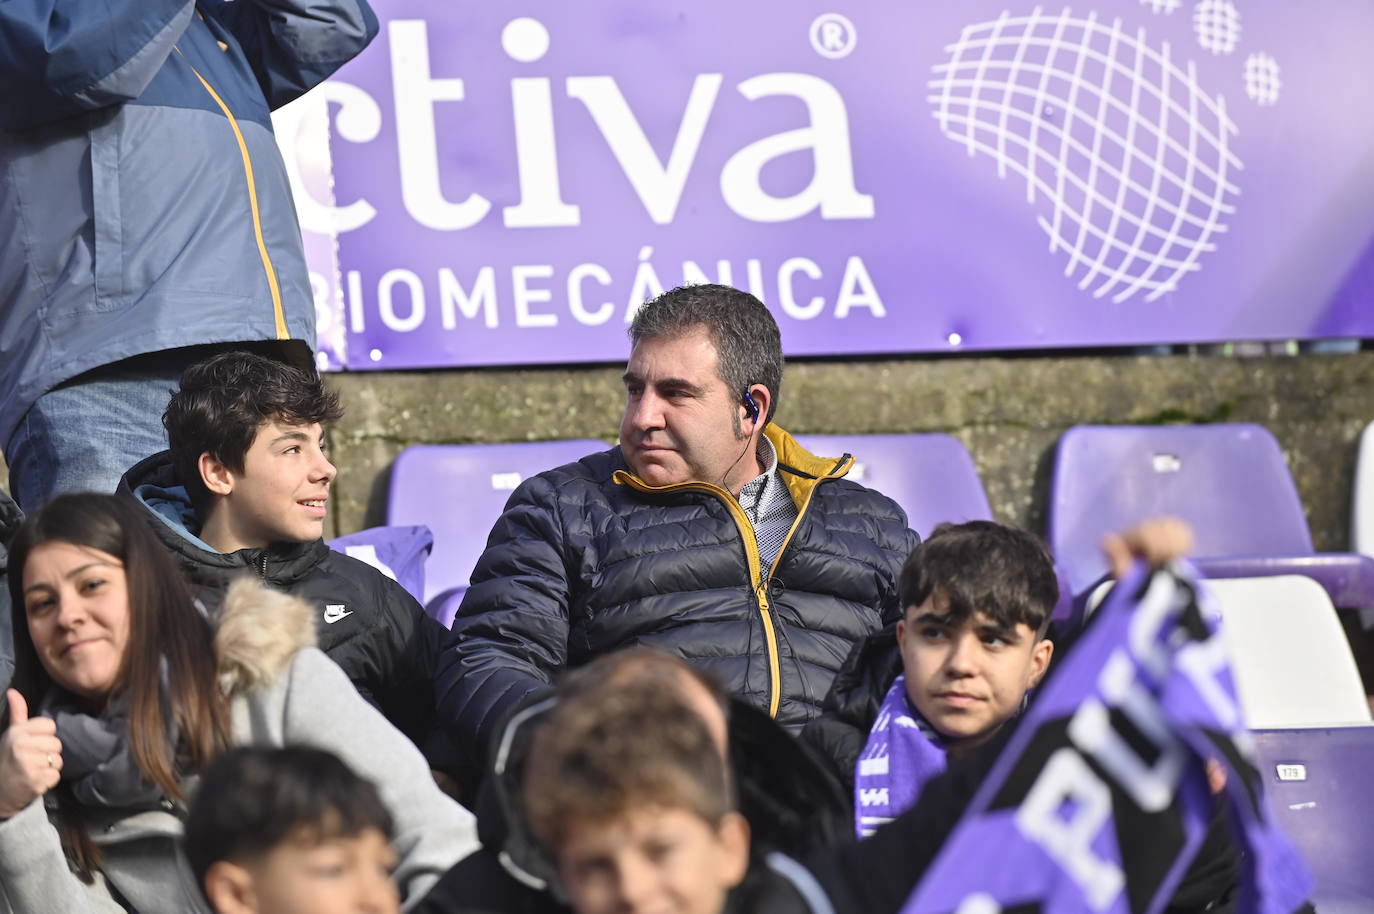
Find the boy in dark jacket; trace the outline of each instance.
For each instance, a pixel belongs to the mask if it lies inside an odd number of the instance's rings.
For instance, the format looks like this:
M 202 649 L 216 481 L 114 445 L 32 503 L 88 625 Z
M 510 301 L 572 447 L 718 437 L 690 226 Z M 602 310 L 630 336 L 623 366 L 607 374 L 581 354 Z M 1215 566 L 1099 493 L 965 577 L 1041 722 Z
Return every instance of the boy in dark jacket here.
M 201 601 L 215 609 L 232 577 L 248 572 L 317 606 L 319 646 L 343 669 L 361 693 L 398 728 L 420 744 L 434 726 L 433 673 L 443 630 L 404 588 L 371 565 L 329 549 L 322 540 L 329 490 L 337 471 L 325 455 L 324 429 L 342 415 L 337 398 L 315 375 L 254 353 L 225 352 L 187 368 L 163 415 L 171 449 L 145 459 L 124 474 L 119 491 L 145 508 L 151 525 L 189 576 Z

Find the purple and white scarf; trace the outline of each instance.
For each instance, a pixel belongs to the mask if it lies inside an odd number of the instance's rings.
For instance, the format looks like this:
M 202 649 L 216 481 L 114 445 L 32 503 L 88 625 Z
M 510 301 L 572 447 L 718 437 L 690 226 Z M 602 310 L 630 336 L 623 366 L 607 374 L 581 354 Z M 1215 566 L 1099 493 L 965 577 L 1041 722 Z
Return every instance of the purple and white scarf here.
M 1205 836 L 1211 805 L 1203 764 L 1212 757 L 1225 764 L 1233 831 L 1244 862 L 1239 910 L 1256 914 L 1290 914 L 1307 899 L 1312 883 L 1299 855 L 1272 820 L 1253 761 L 1253 746 L 1240 714 L 1230 667 L 1212 614 L 1201 607 L 1194 573 L 1187 567 L 1149 573 L 1139 566 L 1121 582 L 1041 689 L 902 910 L 902 914 L 1022 910 L 1053 914 L 1158 914 L 1171 898 Z
M 906 691 L 904 675 L 898 675 L 884 698 L 856 766 L 854 803 L 856 835 L 861 838 L 870 837 L 878 827 L 890 821 L 914 805 L 922 787 L 932 778 L 946 769 L 946 755 L 941 737 L 921 716 L 911 704 Z

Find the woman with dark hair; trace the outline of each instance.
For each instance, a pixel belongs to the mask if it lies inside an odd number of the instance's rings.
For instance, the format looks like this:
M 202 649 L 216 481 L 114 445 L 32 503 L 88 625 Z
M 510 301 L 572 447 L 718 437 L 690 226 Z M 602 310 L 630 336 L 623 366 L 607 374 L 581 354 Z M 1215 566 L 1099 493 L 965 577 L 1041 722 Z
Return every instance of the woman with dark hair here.
M 247 578 L 232 584 L 216 625 L 199 613 L 176 566 L 133 507 L 112 495 L 69 495 L 56 498 L 23 524 L 12 545 L 9 584 L 14 606 L 15 688 L 6 693 L 11 720 L 0 741 L 0 884 L 17 914 L 117 910 L 142 912 L 208 911 L 181 850 L 181 825 L 197 773 L 229 746 L 310 744 L 332 751 L 377 785 L 396 819 L 397 881 L 408 902 L 416 902 L 439 874 L 477 846 L 471 816 L 438 791 L 418 750 L 358 695 L 342 671 L 315 648 L 311 607 Z

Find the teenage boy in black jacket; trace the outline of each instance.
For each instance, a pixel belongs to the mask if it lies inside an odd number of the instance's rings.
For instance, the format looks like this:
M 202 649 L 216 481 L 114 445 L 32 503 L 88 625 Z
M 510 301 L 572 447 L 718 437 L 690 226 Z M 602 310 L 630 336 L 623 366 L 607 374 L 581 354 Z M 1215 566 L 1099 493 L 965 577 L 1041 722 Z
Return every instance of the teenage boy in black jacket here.
M 434 726 L 433 674 L 443 629 L 403 587 L 370 565 L 327 548 L 322 538 L 330 488 L 337 471 L 325 454 L 324 429 L 342 416 L 338 399 L 315 375 L 252 353 L 237 351 L 218 354 L 187 369 L 163 416 L 171 449 L 142 460 L 122 477 L 118 492 L 142 505 L 154 530 L 179 561 L 206 607 L 215 611 L 231 578 L 248 572 L 317 606 L 319 646 L 344 670 L 362 695 L 417 744 L 426 740 Z

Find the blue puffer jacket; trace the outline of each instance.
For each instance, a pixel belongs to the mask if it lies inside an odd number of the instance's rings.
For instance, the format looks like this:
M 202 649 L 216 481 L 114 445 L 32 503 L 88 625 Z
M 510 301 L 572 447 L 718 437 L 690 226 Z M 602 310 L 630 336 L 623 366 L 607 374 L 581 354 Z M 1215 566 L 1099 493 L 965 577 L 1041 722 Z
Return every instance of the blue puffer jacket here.
M 629 473 L 618 447 L 530 478 L 514 492 L 474 571 L 437 674 L 439 712 L 460 745 L 486 748 L 503 716 L 526 697 L 545 689 L 560 670 L 637 643 L 672 651 L 710 673 L 727 689 L 794 730 L 818 713 L 833 678 L 854 643 L 900 615 L 897 580 L 902 563 L 918 542 L 899 506 L 885 496 L 843 478 L 854 459 L 815 458 L 781 430 L 770 426 L 766 432 L 778 451 L 780 471 L 801 512 L 771 569 L 761 566 L 752 528 L 736 500 L 721 488 L 701 482 L 653 488 Z
M 0 3 L 0 428 L 0 442 L 7 442 L 24 413 L 42 393 L 84 371 L 132 356 L 186 345 L 254 340 L 296 340 L 314 346 L 313 302 L 287 176 L 272 133 L 269 112 L 302 94 L 359 52 L 377 32 L 377 20 L 364 0 L 14 0 Z

